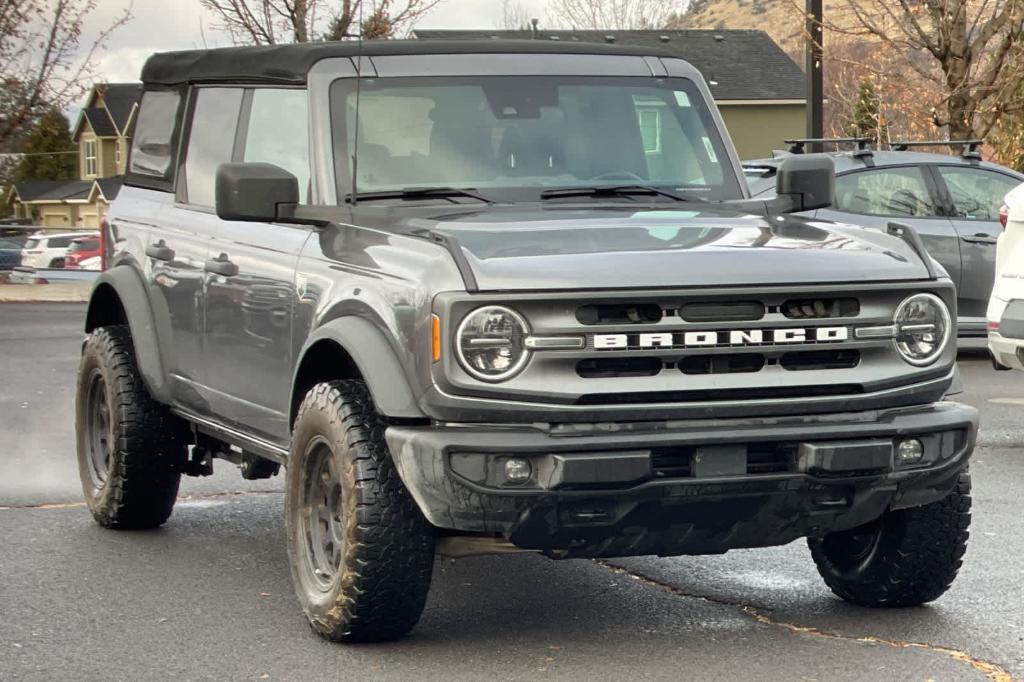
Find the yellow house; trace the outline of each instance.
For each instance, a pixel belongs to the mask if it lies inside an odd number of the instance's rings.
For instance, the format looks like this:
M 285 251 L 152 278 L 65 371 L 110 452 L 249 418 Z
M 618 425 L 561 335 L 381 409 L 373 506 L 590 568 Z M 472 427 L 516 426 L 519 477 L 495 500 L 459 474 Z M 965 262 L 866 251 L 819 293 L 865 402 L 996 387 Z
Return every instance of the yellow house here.
M 90 93 L 73 129 L 73 139 L 78 147 L 79 181 L 29 181 L 14 183 L 5 198 L 15 218 L 26 218 L 43 227 L 62 228 L 95 228 L 120 189 L 141 92 L 141 84 L 133 83 L 95 84 Z

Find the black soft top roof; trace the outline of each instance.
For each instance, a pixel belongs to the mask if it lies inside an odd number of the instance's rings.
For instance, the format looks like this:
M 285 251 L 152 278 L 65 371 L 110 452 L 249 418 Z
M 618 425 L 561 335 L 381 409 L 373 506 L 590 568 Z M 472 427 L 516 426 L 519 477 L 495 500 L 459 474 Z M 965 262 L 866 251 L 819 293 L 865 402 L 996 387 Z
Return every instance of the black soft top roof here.
M 195 82 L 265 82 L 283 84 L 304 84 L 309 70 L 318 60 L 334 57 L 355 57 L 360 53 L 357 41 L 338 41 L 250 47 L 239 47 L 157 53 L 150 57 L 143 68 L 142 79 L 147 84 L 170 85 Z M 449 54 L 586 54 L 673 57 L 672 53 L 647 47 L 591 43 L 526 40 L 438 41 L 418 40 L 363 41 L 361 53 L 365 56 Z

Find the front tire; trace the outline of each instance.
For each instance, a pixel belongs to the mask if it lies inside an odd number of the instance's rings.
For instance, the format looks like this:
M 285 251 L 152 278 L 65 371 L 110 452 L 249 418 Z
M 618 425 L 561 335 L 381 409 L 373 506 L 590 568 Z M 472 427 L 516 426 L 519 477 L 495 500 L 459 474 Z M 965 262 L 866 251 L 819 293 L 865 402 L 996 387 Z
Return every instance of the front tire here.
M 176 498 L 187 447 L 184 426 L 166 407 L 152 399 L 144 385 L 136 365 L 131 336 L 126 326 L 110 326 L 97 329 L 91 333 L 84 347 L 78 377 L 76 401 L 76 439 L 80 478 L 88 507 L 97 522 L 104 527 L 120 529 L 140 529 L 161 526 L 171 514 Z
M 286 511 L 288 550 L 293 580 L 298 599 L 313 629 L 328 640 L 344 642 L 390 641 L 408 633 L 418 621 L 424 607 L 432 576 L 435 535 L 400 480 L 383 438 L 384 426 L 362 381 L 335 381 L 316 385 L 307 393 L 296 418 L 286 477 Z
M 902 607 L 915 606 L 935 600 L 948 590 L 957 574 L 967 545 L 971 515 L 971 483 L 969 473 L 963 472 L 958 477 L 956 487 L 942 500 L 919 507 L 890 511 L 870 524 L 808 540 L 813 558 L 828 587 L 838 596 L 849 602 L 868 607 Z

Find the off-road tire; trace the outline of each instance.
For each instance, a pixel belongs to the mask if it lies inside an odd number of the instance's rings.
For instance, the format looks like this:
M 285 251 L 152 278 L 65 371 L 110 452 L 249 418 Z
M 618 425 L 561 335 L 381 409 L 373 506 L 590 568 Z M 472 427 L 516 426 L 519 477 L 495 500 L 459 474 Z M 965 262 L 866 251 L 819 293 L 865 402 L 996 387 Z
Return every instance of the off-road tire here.
M 109 326 L 94 330 L 84 345 L 78 378 L 76 400 L 76 441 L 80 478 L 88 507 L 97 522 L 104 527 L 120 529 L 143 529 L 161 526 L 171 514 L 176 498 L 187 449 L 186 432 L 183 423 L 149 395 L 137 368 L 130 331 L 124 326 Z
M 432 576 L 435 538 L 432 528 L 424 518 L 399 477 L 384 440 L 385 423 L 376 412 L 366 385 L 359 381 L 345 380 L 317 384 L 306 394 L 296 417 L 286 476 L 286 511 L 288 550 L 292 575 L 298 599 L 314 631 L 329 640 L 343 642 L 391 641 L 408 633 L 417 623 L 424 607 Z
M 886 512 L 878 521 L 850 530 L 809 539 L 812 556 L 827 585 L 836 595 L 849 602 L 868 607 L 901 607 L 916 606 L 937 599 L 950 587 L 961 565 L 968 541 L 971 516 L 971 484 L 969 472 L 959 474 L 955 488 L 942 500 L 923 506 Z

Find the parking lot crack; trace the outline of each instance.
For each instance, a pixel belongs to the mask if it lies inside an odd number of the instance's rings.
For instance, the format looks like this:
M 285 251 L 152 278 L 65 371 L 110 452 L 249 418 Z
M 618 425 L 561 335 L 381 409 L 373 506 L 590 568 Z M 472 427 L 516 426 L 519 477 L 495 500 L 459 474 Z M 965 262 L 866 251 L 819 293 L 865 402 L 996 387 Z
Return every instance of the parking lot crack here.
M 178 496 L 177 502 L 184 502 L 234 497 L 277 495 L 281 495 L 284 491 L 264 490 L 254 490 L 252 491 L 229 491 L 203 494 Z M 55 502 L 0 505 L 0 511 L 25 510 L 44 510 L 77 508 L 87 506 L 83 500 L 76 502 Z
M 604 560 L 598 560 L 595 562 L 615 573 L 626 575 L 645 584 L 667 592 L 675 596 L 700 600 L 705 602 L 737 608 L 760 624 L 782 628 L 792 633 L 833 641 L 851 642 L 891 647 L 897 649 L 916 649 L 945 656 L 951 659 L 968 665 L 994 682 L 1014 682 L 1014 676 L 1000 665 L 974 656 L 967 652 L 956 648 L 922 642 L 899 640 L 869 635 L 847 635 L 814 627 L 791 623 L 774 618 L 770 610 L 738 601 L 687 592 L 675 586 L 648 576 L 627 570 Z

